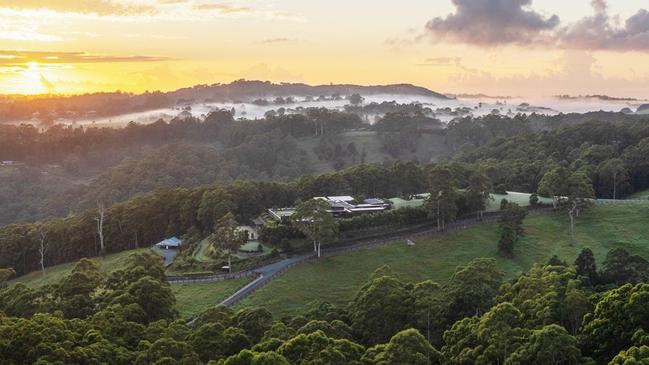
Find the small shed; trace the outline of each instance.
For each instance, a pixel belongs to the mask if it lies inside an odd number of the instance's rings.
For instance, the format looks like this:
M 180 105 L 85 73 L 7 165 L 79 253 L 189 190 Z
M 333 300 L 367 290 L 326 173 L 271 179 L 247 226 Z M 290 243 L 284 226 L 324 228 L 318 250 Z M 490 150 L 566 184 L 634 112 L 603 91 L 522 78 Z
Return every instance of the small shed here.
M 156 246 L 156 247 L 169 250 L 170 249 L 177 249 L 181 247 L 182 243 L 182 241 L 176 237 L 173 237 L 166 239 L 154 245 Z

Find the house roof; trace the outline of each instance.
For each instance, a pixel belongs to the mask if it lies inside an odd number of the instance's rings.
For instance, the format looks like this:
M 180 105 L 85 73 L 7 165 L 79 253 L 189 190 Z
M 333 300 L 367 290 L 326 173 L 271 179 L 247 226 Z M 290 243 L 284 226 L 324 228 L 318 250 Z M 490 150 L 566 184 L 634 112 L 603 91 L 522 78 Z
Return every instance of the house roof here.
M 181 246 L 182 242 L 181 240 L 176 237 L 173 237 L 166 239 L 156 244 L 156 246 L 164 246 L 177 247 Z

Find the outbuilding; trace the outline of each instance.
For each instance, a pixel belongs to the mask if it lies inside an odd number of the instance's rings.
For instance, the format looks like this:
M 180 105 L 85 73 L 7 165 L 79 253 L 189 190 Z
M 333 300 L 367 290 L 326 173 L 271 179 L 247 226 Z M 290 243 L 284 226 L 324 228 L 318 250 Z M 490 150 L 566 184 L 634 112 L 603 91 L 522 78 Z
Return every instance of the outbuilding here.
M 173 237 L 166 239 L 154 245 L 159 248 L 168 250 L 171 249 L 178 249 L 182 246 L 182 241 L 176 237 Z

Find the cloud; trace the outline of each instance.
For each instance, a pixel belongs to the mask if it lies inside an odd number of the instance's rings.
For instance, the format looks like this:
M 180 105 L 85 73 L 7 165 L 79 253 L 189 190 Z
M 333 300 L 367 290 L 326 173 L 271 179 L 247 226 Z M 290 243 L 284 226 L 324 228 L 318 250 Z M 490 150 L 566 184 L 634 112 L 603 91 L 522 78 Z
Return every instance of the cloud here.
M 128 3 L 122 1 L 110 0 L 56 0 L 52 1 L 32 0 L 22 0 L 18 1 L 12 0 L 0 0 L 0 7 L 18 10 L 39 10 L 44 9 L 67 13 L 91 14 L 102 15 L 128 15 L 148 13 L 155 13 L 157 8 L 153 5 Z
M 302 43 L 303 41 L 299 39 L 293 38 L 280 37 L 278 38 L 272 38 L 264 39 L 260 41 L 253 43 L 256 44 L 264 45 L 283 44 L 287 44 Z
M 591 4 L 593 8 L 594 14 L 560 29 L 555 36 L 556 41 L 559 46 L 565 48 L 591 50 L 624 50 L 649 51 L 649 11 L 642 9 L 625 21 L 623 25 L 618 25 L 617 19 L 609 15 L 606 0 L 593 0 Z
M 591 51 L 577 50 L 565 50 L 553 63 L 553 67 L 543 71 L 530 73 L 512 74 L 505 76 L 497 76 L 490 71 L 468 67 L 461 64 L 457 66 L 457 70 L 449 76 L 448 81 L 458 92 L 469 92 L 495 94 L 503 93 L 534 96 L 566 94 L 581 94 L 586 90 L 590 94 L 609 94 L 613 93 L 629 95 L 640 97 L 647 94 L 647 85 L 649 85 L 649 73 L 637 72 L 630 70 L 626 75 L 610 76 L 603 75 L 601 66 Z
M 552 30 L 559 25 L 559 18 L 556 14 L 548 17 L 529 9 L 533 0 L 452 0 L 456 9 L 455 13 L 451 14 L 444 18 L 438 17 L 431 20 L 426 24 L 426 29 L 429 35 L 438 40 L 456 41 L 483 46 L 492 46 L 506 44 L 523 44 L 531 42 L 538 37 L 540 33 Z
M 111 63 L 134 62 L 153 62 L 171 60 L 170 58 L 164 57 L 135 55 L 119 56 L 94 55 L 81 52 L 67 52 L 45 51 L 6 50 L 0 50 L 0 65 L 5 66 L 12 66 L 23 65 L 27 63 L 34 62 L 45 64 L 69 64 L 92 63 Z
M 170 20 L 203 20 L 212 19 L 215 15 L 237 17 L 244 16 L 280 20 L 305 21 L 302 16 L 287 12 L 277 10 L 271 5 L 260 5 L 256 3 L 252 5 L 239 4 L 243 1 L 185 0 L 78 0 L 54 0 L 50 1 L 36 0 L 0 0 L 0 12 L 13 12 L 14 17 L 21 16 L 27 18 L 36 14 L 40 16 L 46 15 L 50 18 L 56 16 L 60 17 L 89 18 L 105 17 L 114 20 L 126 19 L 128 22 L 134 19 L 143 20 L 159 19 Z
M 255 12 L 255 9 L 245 6 L 236 6 L 230 3 L 201 3 L 197 4 L 193 4 L 193 8 L 199 10 L 215 10 L 222 14 L 251 14 Z
M 461 58 L 457 57 L 435 57 L 433 58 L 428 58 L 424 60 L 424 62 L 418 64 L 418 66 L 430 66 L 434 67 L 449 66 L 461 66 Z
M 546 16 L 532 9 L 532 0 L 452 0 L 456 11 L 446 17 L 433 18 L 425 25 L 426 35 L 437 41 L 455 41 L 478 46 L 488 47 L 506 45 L 541 46 L 582 50 L 622 50 L 649 51 L 649 11 L 642 9 L 621 24 L 616 16 L 609 16 L 607 0 L 590 0 L 594 13 L 569 24 L 561 24 L 558 15 Z

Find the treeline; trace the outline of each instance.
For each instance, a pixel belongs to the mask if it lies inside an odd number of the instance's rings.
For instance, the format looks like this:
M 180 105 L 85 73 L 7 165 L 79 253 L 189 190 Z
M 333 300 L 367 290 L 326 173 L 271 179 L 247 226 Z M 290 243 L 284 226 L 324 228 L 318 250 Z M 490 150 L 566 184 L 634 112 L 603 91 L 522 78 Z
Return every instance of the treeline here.
M 108 205 L 125 200 L 138 193 L 145 193 L 160 187 L 192 187 L 217 180 L 227 182 L 237 179 L 276 180 L 290 180 L 312 172 L 312 162 L 307 152 L 300 148 L 296 138 L 314 135 L 328 136 L 359 125 L 360 121 L 356 116 L 313 108 L 302 115 L 293 115 L 258 121 L 234 121 L 229 111 L 212 112 L 203 122 L 193 118 L 172 120 L 168 123 L 160 121 L 150 125 L 131 124 L 123 129 L 70 127 L 56 126 L 42 132 L 31 126 L 0 126 L 0 160 L 15 160 L 21 163 L 1 170 L 0 203 L 0 225 L 77 213 L 100 200 Z
M 412 194 L 426 190 L 426 180 L 423 170 L 414 164 L 397 162 L 393 166 L 385 167 L 363 165 L 338 173 L 304 177 L 289 183 L 238 181 L 231 184 L 219 183 L 190 189 L 182 188 L 165 188 L 106 208 L 103 229 L 107 253 L 149 246 L 168 236 L 185 234 L 193 230 L 208 232 L 213 229 L 215 222 L 227 213 L 233 213 L 239 222 L 244 223 L 271 207 L 291 206 L 298 200 L 306 200 L 315 196 L 334 195 L 344 193 L 387 197 Z M 100 244 L 97 226 L 98 208 L 96 204 L 94 209 L 64 218 L 35 223 L 10 225 L 0 228 L 0 267 L 13 267 L 20 275 L 39 268 L 41 241 L 42 236 L 47 247 L 43 256 L 47 266 L 76 260 L 82 257 L 95 256 L 100 253 Z
M 126 364 L 297 365 L 321 364 L 384 365 L 448 365 L 469 364 L 548 365 L 619 365 L 642 364 L 649 360 L 647 308 L 649 301 L 649 262 L 619 249 L 609 252 L 599 271 L 591 251 L 585 248 L 573 264 L 568 264 L 555 257 L 546 264 L 537 264 L 513 280 L 505 281 L 494 259 L 476 259 L 464 266 L 460 266 L 446 283 L 439 284 L 429 280 L 417 283 L 406 282 L 387 265 L 377 269 L 346 306 L 338 307 L 328 303 L 314 303 L 295 316 L 276 318 L 264 308 L 243 308 L 236 311 L 220 305 L 206 310 L 189 323 L 179 319 L 174 307 L 175 299 L 168 284 L 162 281 L 164 271 L 160 258 L 150 253 L 132 254 L 126 268 L 107 275 L 100 273 L 95 263 L 85 259 L 57 283 L 34 289 L 18 284 L 0 291 L 0 350 L 6 363 Z
M 601 122 L 591 122 L 534 134 L 526 134 L 509 138 L 501 138 L 475 150 L 458 156 L 459 160 L 481 166 L 493 183 L 513 191 L 537 192 L 542 176 L 550 170 L 561 168 L 585 174 L 591 179 L 597 196 L 603 198 L 622 197 L 631 193 L 649 188 L 649 162 L 647 158 L 649 151 L 649 123 L 641 121 L 622 124 L 613 124 Z
M 297 201 L 325 195 L 347 195 L 386 198 L 429 192 L 436 198 L 428 203 L 429 218 L 438 220 L 441 227 L 455 219 L 461 212 L 479 212 L 484 210 L 486 193 L 507 190 L 533 192 L 577 198 L 591 197 L 593 189 L 598 197 L 611 197 L 614 189 L 618 197 L 649 187 L 649 163 L 646 157 L 649 150 L 649 126 L 645 123 L 614 125 L 603 123 L 591 123 L 534 135 L 526 135 L 508 140 L 499 140 L 448 163 L 424 166 L 413 163 L 397 162 L 390 166 L 362 165 L 338 172 L 314 176 L 306 176 L 288 183 L 252 182 L 221 183 L 193 188 L 167 188 L 120 203 L 107 210 L 105 232 L 108 253 L 152 244 L 169 235 L 182 235 L 194 229 L 204 232 L 212 228 L 215 221 L 230 211 L 243 223 L 268 208 L 293 205 Z M 96 226 L 96 208 L 79 214 L 40 223 L 11 225 L 0 229 L 0 267 L 12 267 L 21 274 L 38 268 L 40 232 L 44 231 L 51 249 L 46 250 L 45 262 L 48 266 L 98 254 L 98 236 Z M 111 197 L 122 195 L 135 171 L 124 175 L 126 183 L 117 187 L 115 192 L 108 186 L 107 195 L 86 193 L 84 201 L 95 208 L 98 202 L 109 207 Z M 231 131 L 240 130 L 232 140 L 249 141 L 246 125 L 237 122 Z M 271 150 L 262 148 L 261 157 L 254 154 L 249 157 L 263 159 L 274 156 Z M 311 128 L 322 129 L 305 119 L 304 134 Z M 286 129 L 296 124 L 287 122 Z M 571 215 L 578 215 L 578 210 L 572 210 Z M 345 116 L 339 125 L 346 125 Z M 467 192 L 458 195 L 459 188 Z M 152 167 L 144 165 L 144 171 Z M 543 180 L 543 189 L 538 188 Z
M 236 147 L 257 136 L 263 136 L 269 133 L 276 133 L 284 137 L 290 136 L 296 138 L 306 136 L 337 133 L 345 129 L 356 128 L 364 124 L 356 115 L 338 112 L 322 108 L 308 108 L 304 113 L 279 116 L 260 121 L 234 121 L 232 112 L 227 110 L 212 111 L 203 121 L 196 118 L 175 118 L 168 122 L 162 120 L 146 125 L 131 123 L 123 128 L 76 127 L 72 126 L 55 125 L 42 131 L 31 125 L 0 125 L 0 160 L 27 161 L 37 163 L 60 163 L 73 156 L 80 160 L 87 159 L 100 160 L 107 154 L 122 150 L 144 146 L 155 146 L 182 141 L 207 142 L 220 142 L 229 147 Z

